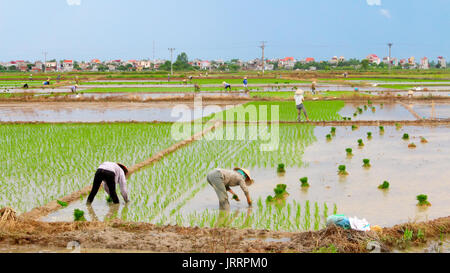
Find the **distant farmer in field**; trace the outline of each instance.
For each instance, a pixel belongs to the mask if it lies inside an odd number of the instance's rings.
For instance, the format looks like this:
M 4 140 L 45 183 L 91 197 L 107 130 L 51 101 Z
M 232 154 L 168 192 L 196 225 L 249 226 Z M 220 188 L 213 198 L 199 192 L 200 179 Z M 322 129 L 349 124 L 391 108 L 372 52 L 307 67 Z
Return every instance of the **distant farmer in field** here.
M 298 114 L 298 122 L 302 121 L 301 120 L 301 112 L 303 111 L 307 121 L 309 121 L 305 108 L 303 104 L 304 98 L 303 93 L 304 95 L 304 91 L 300 89 L 298 89 L 295 94 L 294 97 Z
M 56 79 L 59 84 L 61 77 L 61 76 L 62 75 L 58 74 Z
M 43 82 L 43 85 L 50 85 L 50 78 L 49 76 L 47 80 Z
M 231 85 L 227 83 L 224 81 L 223 84 L 226 92 L 227 88 L 231 93 Z
M 33 76 L 34 75 L 30 74 L 29 79 L 29 81 L 32 81 L 33 80 Z
M 247 91 L 248 87 L 248 82 L 247 77 L 244 77 L 243 84 L 244 87 Z
M 170 82 L 170 74 L 168 74 L 167 78 L 168 76 L 168 82 Z
M 116 184 L 118 184 L 120 188 L 121 194 L 125 202 L 129 202 L 128 195 L 126 177 L 128 171 L 127 167 L 122 164 L 118 163 L 108 162 L 103 162 L 98 168 L 95 175 L 92 188 L 87 200 L 88 205 L 92 203 L 102 183 L 103 182 L 105 192 L 111 197 L 113 203 L 117 204 L 119 203 L 119 199 L 116 192 Z
M 218 168 L 211 171 L 207 174 L 207 180 L 209 184 L 213 187 L 216 193 L 219 200 L 219 206 L 220 210 L 228 210 L 230 207 L 228 199 L 227 191 L 231 193 L 236 201 L 240 201 L 237 195 L 232 191 L 230 187 L 240 186 L 246 197 L 248 205 L 252 207 L 252 202 L 250 197 L 249 192 L 247 187 L 254 183 L 250 176 L 250 172 L 248 170 L 241 168 L 235 168 L 232 170 L 227 170 Z
M 316 81 L 314 81 L 316 80 L 312 81 L 311 90 L 312 94 L 315 95 L 316 85 Z
M 76 83 L 75 85 L 71 87 L 71 89 L 72 93 L 76 93 L 76 91 L 78 86 Z

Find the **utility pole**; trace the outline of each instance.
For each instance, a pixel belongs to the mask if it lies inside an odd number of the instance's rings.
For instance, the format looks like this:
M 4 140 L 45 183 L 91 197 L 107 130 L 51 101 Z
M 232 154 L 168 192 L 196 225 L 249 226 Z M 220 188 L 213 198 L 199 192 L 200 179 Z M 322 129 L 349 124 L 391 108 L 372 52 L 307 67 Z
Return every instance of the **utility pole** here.
M 44 51 L 43 53 L 44 57 L 44 72 L 46 72 L 46 61 L 48 52 Z
M 168 49 L 171 53 L 171 75 L 173 75 L 173 50 L 174 52 L 175 48 L 168 48 Z
M 389 71 L 391 68 L 391 48 L 393 44 L 394 43 L 388 43 L 389 50 L 388 65 Z
M 261 41 L 261 45 L 260 47 L 262 50 L 262 60 L 261 58 L 262 64 L 262 74 L 264 74 L 265 69 L 264 56 L 264 52 L 266 45 L 265 46 L 266 41 Z
M 155 42 L 153 39 L 153 70 L 155 66 Z

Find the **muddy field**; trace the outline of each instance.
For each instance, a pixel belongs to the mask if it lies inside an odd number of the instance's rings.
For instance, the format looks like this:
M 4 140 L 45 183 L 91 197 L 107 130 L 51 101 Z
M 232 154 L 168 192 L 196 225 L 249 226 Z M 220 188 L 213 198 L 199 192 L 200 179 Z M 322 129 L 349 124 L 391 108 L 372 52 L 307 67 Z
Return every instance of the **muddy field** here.
M 151 252 L 224 252 L 228 253 L 269 252 L 314 252 L 333 245 L 338 252 L 387 252 L 413 246 L 423 246 L 428 242 L 439 239 L 440 235 L 450 232 L 450 218 L 446 217 L 427 222 L 402 224 L 376 232 L 361 232 L 337 228 L 333 226 L 319 231 L 311 232 L 276 232 L 265 230 L 210 228 L 189 228 L 173 226 L 158 226 L 142 223 L 130 223 L 118 221 L 104 222 L 47 223 L 24 220 L 15 220 L 3 221 L 0 225 L 0 252 Z M 402 240 L 404 229 L 412 230 L 416 235 L 419 229 L 424 232 L 424 238 L 412 237 L 409 241 Z

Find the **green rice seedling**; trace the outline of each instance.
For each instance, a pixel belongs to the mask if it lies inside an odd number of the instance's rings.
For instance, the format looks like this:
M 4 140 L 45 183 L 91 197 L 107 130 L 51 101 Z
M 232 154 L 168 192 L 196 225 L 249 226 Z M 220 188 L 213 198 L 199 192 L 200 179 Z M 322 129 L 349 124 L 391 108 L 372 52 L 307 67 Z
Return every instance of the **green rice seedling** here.
M 428 143 L 428 141 L 423 137 L 421 137 L 421 143 Z
M 353 112 L 353 116 L 356 117 L 357 115 L 356 111 L 354 114 Z
M 311 252 L 313 253 L 339 253 L 338 249 L 335 245 L 331 244 L 327 247 L 321 247 L 316 249 Z
M 416 147 L 415 143 L 410 143 L 408 146 L 408 148 L 413 148 L 411 149 L 415 148 L 416 148 Z
M 377 187 L 380 189 L 388 189 L 390 185 L 388 181 L 385 181 Z
M 380 108 L 383 108 L 384 107 L 384 103 L 381 103 L 380 106 Z
M 360 147 L 364 146 L 363 140 L 362 139 L 358 139 L 357 142 L 358 142 L 358 146 Z
M 277 168 L 277 172 L 280 173 L 284 173 L 285 171 L 285 164 L 281 163 L 279 163 Z
M 304 187 L 308 187 L 310 186 L 308 182 L 308 178 L 306 177 L 302 177 L 301 179 L 300 177 L 301 187 L 306 188 Z
M 333 214 L 337 214 L 338 211 L 337 206 L 335 203 L 333 209 Z
M 367 105 L 364 105 L 364 110 L 367 110 L 368 106 L 367 108 Z
M 85 217 L 84 216 L 84 211 L 83 211 L 79 209 L 75 209 L 73 214 L 74 216 L 74 221 L 86 221 Z
M 368 140 L 372 139 L 372 132 L 367 132 L 367 139 L 370 139 Z
M 358 113 L 360 113 L 360 115 L 363 111 L 363 109 L 359 107 L 357 109 Z
M 276 200 L 277 199 L 284 199 L 288 194 L 286 190 L 287 186 L 286 184 L 277 184 L 276 188 L 274 190 Z
M 358 126 L 356 125 L 352 125 L 351 129 L 352 127 L 352 130 L 354 130 L 358 129 Z
M 305 203 L 305 207 L 304 220 L 303 226 L 304 230 L 309 230 L 310 228 L 310 222 L 311 224 L 310 215 L 310 203 L 308 199 Z
M 338 174 L 341 175 L 348 175 L 348 172 L 346 170 L 346 166 L 344 165 L 339 165 L 338 168 Z
M 326 219 L 328 218 L 328 207 L 326 203 L 324 201 L 323 208 L 323 218 L 326 223 Z
M 68 203 L 63 201 L 57 200 L 57 203 L 62 207 L 67 207 L 68 205 Z
M 314 230 L 318 231 L 320 226 L 320 220 L 319 207 L 317 202 L 315 202 L 314 217 Z
M 371 100 L 367 100 L 369 101 L 367 102 L 369 106 L 372 105 L 372 101 Z
M 413 237 L 413 231 L 408 229 L 407 227 L 404 231 L 403 238 L 404 241 L 407 242 L 411 241 Z
M 331 127 L 331 129 L 330 133 L 334 135 L 336 132 L 336 127 Z
M 346 148 L 346 152 L 347 156 L 353 156 L 352 149 L 353 148 Z
M 350 121 L 351 119 L 351 117 L 349 117 L 346 119 Z
M 368 159 L 363 159 L 363 167 L 367 167 L 365 168 L 371 167 L 370 160 Z
M 409 134 L 405 133 L 404 133 L 402 137 L 403 140 L 408 140 L 409 138 Z
M 347 117 L 343 117 L 343 120 L 346 121 L 347 119 Z
M 416 235 L 419 240 L 423 241 L 425 237 L 424 233 L 422 229 L 418 229 L 417 234 L 418 235 Z
M 374 107 L 370 108 L 372 109 L 372 112 L 376 112 L 376 108 Z
M 428 196 L 424 194 L 421 194 L 416 197 L 417 201 L 418 199 L 418 204 L 416 205 L 421 206 L 431 206 L 431 203 L 428 201 L 427 200 Z
M 384 126 L 379 126 L 379 132 L 380 134 L 384 134 Z
M 331 141 L 332 137 L 331 134 L 327 134 L 326 137 L 327 141 Z
M 395 123 L 396 129 L 399 130 L 402 128 L 402 125 L 398 123 Z
M 106 202 L 108 203 L 112 203 L 113 201 L 111 197 L 109 196 L 106 197 Z

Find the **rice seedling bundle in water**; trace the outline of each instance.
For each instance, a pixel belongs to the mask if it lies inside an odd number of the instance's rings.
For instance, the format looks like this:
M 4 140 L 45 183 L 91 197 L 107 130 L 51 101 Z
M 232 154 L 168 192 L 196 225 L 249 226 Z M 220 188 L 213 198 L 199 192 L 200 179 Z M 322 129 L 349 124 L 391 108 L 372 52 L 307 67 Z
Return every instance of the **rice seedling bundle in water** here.
M 338 168 L 338 174 L 341 175 L 348 175 L 348 172 L 346 170 L 346 166 L 344 165 L 339 165 Z
M 380 189 L 388 189 L 390 185 L 388 181 L 385 181 L 377 187 Z
M 431 206 L 431 203 L 427 200 L 428 198 L 428 196 L 424 194 L 421 194 L 416 197 L 417 201 L 418 199 L 418 204 L 416 205 L 421 206 Z

